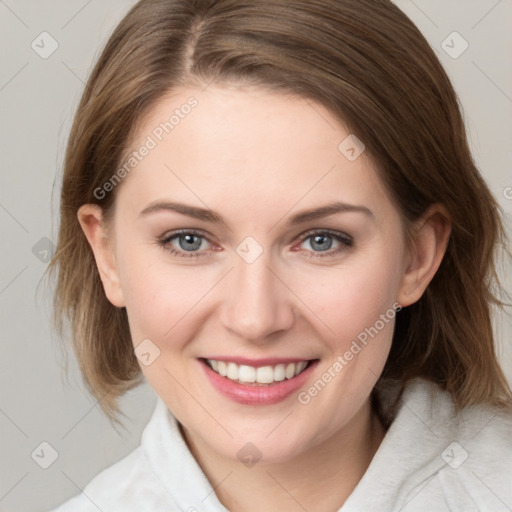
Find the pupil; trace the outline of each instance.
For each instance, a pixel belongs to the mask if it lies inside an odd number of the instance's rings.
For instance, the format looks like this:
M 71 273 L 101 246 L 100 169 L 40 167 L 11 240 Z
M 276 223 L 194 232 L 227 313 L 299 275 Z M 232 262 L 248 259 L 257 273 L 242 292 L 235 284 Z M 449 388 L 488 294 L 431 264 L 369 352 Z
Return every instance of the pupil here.
M 311 246 L 316 250 L 323 251 L 330 249 L 332 245 L 332 238 L 328 236 L 320 235 L 315 235 L 313 238 Z

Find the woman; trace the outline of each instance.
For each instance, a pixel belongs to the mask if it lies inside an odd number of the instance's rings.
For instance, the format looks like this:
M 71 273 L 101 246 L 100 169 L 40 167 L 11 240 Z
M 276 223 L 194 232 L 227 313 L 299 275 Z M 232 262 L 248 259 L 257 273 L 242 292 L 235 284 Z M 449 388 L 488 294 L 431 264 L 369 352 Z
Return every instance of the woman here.
M 118 397 L 146 377 L 160 398 L 137 451 L 97 476 L 80 494 L 57 511 L 171 510 L 206 511 L 506 510 L 511 507 L 512 445 L 511 394 L 494 352 L 490 307 L 494 303 L 496 246 L 504 237 L 496 203 L 472 161 L 456 96 L 447 76 L 422 35 L 398 8 L 388 1 L 141 0 L 115 30 L 88 81 L 69 140 L 62 191 L 59 248 L 51 267 L 58 272 L 56 315 L 71 321 L 75 349 L 87 384 L 111 418 L 116 419 Z

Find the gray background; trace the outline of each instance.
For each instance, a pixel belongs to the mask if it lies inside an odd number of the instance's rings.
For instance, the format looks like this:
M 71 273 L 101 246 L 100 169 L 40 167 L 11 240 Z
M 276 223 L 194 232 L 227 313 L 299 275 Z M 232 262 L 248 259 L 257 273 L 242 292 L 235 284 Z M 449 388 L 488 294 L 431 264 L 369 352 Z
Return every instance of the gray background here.
M 117 0 L 72 1 L 68 0 L 0 0 L 0 145 L 0 213 L 1 239 L 0 292 L 1 343 L 0 370 L 0 511 L 35 512 L 47 510 L 77 493 L 102 469 L 117 461 L 136 447 L 155 402 L 154 392 L 146 384 L 128 394 L 121 402 L 127 417 L 125 431 L 116 432 L 102 414 L 98 404 L 85 391 L 73 357 L 69 358 L 68 379 L 62 369 L 65 365 L 61 344 L 50 330 L 50 308 L 51 292 L 42 278 L 50 245 L 57 240 L 59 183 L 64 150 L 73 114 L 91 66 L 115 25 L 134 2 Z M 492 190 L 506 213 L 510 227 L 512 216 L 512 65 L 512 0 L 397 0 L 397 4 L 409 15 L 427 37 L 453 80 L 463 106 L 474 156 Z M 508 378 L 512 382 L 512 324 L 510 317 L 499 314 L 495 322 L 502 363 Z M 469 43 L 468 49 L 456 58 L 448 56 L 441 44 L 455 30 Z M 45 30 L 59 44 L 54 53 L 43 59 L 40 54 L 52 48 L 49 36 L 39 36 Z M 457 36 L 446 41 L 457 54 L 465 43 Z M 502 273 L 507 290 L 512 291 L 512 273 L 510 268 Z M 52 451 L 41 442 L 48 442 L 59 456 L 46 470 L 39 466 L 51 462 Z

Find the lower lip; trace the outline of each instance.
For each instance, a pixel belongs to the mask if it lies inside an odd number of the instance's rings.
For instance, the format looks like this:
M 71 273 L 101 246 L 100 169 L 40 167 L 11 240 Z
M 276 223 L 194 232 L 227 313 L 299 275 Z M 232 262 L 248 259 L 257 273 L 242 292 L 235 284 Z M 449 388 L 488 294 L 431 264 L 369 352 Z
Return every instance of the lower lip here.
M 304 371 L 294 378 L 275 383 L 271 385 L 245 385 L 221 376 L 211 369 L 205 362 L 199 361 L 205 372 L 208 379 L 215 389 L 226 397 L 238 403 L 248 405 L 269 405 L 281 402 L 300 389 L 308 379 L 317 363 L 317 361 L 313 361 Z

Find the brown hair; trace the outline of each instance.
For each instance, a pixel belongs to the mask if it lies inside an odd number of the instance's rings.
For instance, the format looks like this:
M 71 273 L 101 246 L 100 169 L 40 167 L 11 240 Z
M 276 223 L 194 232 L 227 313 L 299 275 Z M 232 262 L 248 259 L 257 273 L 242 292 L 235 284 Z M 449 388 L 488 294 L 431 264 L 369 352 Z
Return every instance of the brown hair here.
M 364 143 L 407 227 L 436 202 L 445 205 L 452 221 L 452 233 L 443 262 L 420 301 L 398 312 L 392 348 L 382 377 L 404 383 L 417 375 L 438 383 L 451 393 L 458 407 L 479 403 L 506 404 L 511 394 L 496 358 L 491 321 L 491 305 L 502 304 L 493 292 L 500 289 L 495 267 L 497 247 L 506 240 L 497 204 L 472 160 L 456 94 L 438 59 L 416 26 L 388 0 L 141 0 L 127 13 L 112 35 L 93 70 L 76 113 L 65 156 L 58 249 L 49 269 L 58 271 L 55 305 L 56 324 L 61 332 L 66 319 L 70 321 L 74 346 L 86 383 L 111 419 L 118 412 L 117 397 L 141 381 L 141 372 L 133 350 L 125 308 L 115 308 L 105 296 L 91 250 L 77 220 L 78 207 L 86 203 L 99 204 L 107 216 L 113 209 L 115 190 L 99 200 L 94 194 L 116 171 L 137 124 L 159 99 L 178 85 L 217 82 L 247 83 L 319 101 L 350 128 Z

